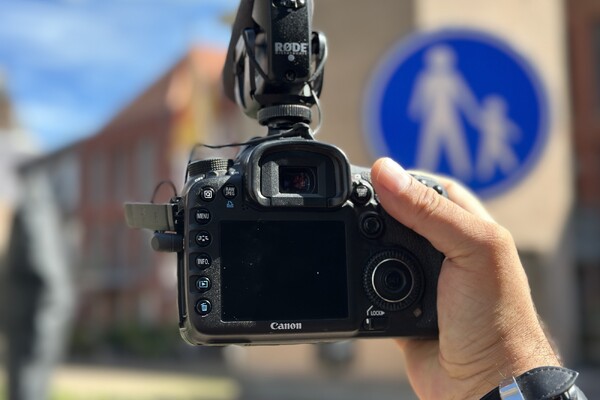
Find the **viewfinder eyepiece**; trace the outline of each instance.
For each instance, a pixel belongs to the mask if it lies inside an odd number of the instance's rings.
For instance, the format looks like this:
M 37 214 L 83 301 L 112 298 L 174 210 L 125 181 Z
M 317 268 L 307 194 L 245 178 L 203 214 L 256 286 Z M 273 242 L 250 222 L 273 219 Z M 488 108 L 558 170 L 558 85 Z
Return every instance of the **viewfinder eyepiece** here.
M 301 194 L 316 193 L 317 189 L 316 172 L 316 168 L 312 167 L 298 167 L 280 166 L 279 171 L 279 189 L 280 193 L 292 193 Z

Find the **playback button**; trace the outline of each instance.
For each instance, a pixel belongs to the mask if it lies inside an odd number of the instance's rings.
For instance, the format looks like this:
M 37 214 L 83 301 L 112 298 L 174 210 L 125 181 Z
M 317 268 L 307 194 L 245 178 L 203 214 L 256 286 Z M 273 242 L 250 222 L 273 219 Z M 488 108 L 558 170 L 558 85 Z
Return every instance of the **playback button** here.
M 207 292 L 211 287 L 211 282 L 209 278 L 207 277 L 198 277 L 195 282 L 195 285 L 196 289 L 202 293 Z

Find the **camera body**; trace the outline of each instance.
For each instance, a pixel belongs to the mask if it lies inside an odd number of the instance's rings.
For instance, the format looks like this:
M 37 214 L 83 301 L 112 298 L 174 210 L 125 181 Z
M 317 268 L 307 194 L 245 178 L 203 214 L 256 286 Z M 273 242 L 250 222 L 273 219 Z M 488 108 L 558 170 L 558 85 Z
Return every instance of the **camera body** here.
M 327 52 L 326 37 L 321 33 L 312 31 L 313 0 L 242 0 L 232 28 L 232 36 L 223 72 L 224 93 L 247 114 L 269 129 L 267 136 L 242 143 L 208 147 L 246 146 L 234 160 L 220 159 L 190 160 L 183 192 L 166 204 L 130 203 L 124 205 L 128 226 L 155 230 L 151 245 L 156 251 L 177 252 L 179 325 L 182 336 L 188 343 L 206 345 L 305 343 L 365 337 L 434 337 L 438 334 L 436 305 L 437 283 L 444 257 L 424 238 L 395 220 L 384 211 L 371 184 L 370 170 L 350 165 L 341 149 L 314 140 L 311 126 L 313 105 L 318 107 Z M 445 188 L 426 176 L 415 176 L 419 181 L 446 197 Z
M 428 337 L 437 335 L 436 295 L 439 272 L 444 257 L 425 239 L 389 216 L 379 204 L 371 183 L 369 170 L 350 165 L 345 155 L 335 146 L 301 138 L 274 140 L 245 148 L 235 160 L 211 159 L 192 162 L 188 168 L 188 178 L 181 197 L 176 199 L 172 210 L 177 232 L 172 233 L 183 238 L 183 246 L 178 248 L 178 265 L 180 333 L 188 343 L 204 345 L 301 343 L 363 337 L 415 336 Z M 444 195 L 444 188 L 426 176 L 416 178 Z

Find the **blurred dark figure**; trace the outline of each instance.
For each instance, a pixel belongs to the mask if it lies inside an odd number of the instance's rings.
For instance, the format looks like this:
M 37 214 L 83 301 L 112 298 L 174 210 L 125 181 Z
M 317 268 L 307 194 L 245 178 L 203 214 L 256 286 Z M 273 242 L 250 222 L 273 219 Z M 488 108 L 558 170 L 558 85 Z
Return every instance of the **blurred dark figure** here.
M 68 324 L 73 307 L 72 289 L 62 242 L 59 215 L 46 171 L 32 164 L 28 167 L 19 168 L 34 156 L 34 147 L 23 132 L 18 129 L 12 119 L 8 97 L 3 89 L 3 80 L 0 75 L 0 286 L 1 325 L 5 334 L 9 400 L 43 400 L 49 398 L 50 380 L 53 368 L 60 359 L 63 352 Z

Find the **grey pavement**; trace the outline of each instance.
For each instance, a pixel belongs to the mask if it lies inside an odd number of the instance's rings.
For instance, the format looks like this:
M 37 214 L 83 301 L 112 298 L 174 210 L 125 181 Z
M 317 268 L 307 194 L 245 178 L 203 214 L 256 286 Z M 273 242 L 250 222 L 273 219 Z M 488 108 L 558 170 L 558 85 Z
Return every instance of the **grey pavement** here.
M 145 368 L 139 365 L 119 366 L 85 364 L 66 364 L 57 370 L 59 386 L 75 389 L 82 386 L 93 393 L 96 386 L 125 390 L 129 387 L 145 387 L 150 390 L 151 384 L 170 385 L 173 389 L 169 396 L 154 394 L 139 399 L 234 400 L 333 400 L 414 400 L 418 399 L 403 378 L 396 381 L 359 378 L 342 375 L 318 375 L 310 376 L 302 375 L 268 376 L 236 373 L 217 363 L 196 368 L 190 368 L 180 364 L 179 368 L 160 367 L 151 363 Z M 600 399 L 600 369 L 586 368 L 577 368 L 581 373 L 578 383 L 589 400 Z M 0 388 L 3 380 L 0 368 Z M 113 398 L 126 399 L 131 396 Z
M 353 380 L 343 379 L 341 380 L 331 379 L 255 378 L 246 377 L 239 380 L 241 384 L 241 397 L 237 400 L 307 400 L 311 399 L 332 400 L 413 400 L 417 399 L 408 384 L 404 382 Z M 600 399 L 600 369 L 588 368 L 579 368 L 580 376 L 577 383 L 584 392 L 589 400 Z
M 360 400 L 368 399 L 373 400 L 417 400 L 407 383 L 398 383 L 387 381 L 350 380 L 322 379 L 317 378 L 307 379 L 279 378 L 247 378 L 241 378 L 241 394 L 238 400 Z

